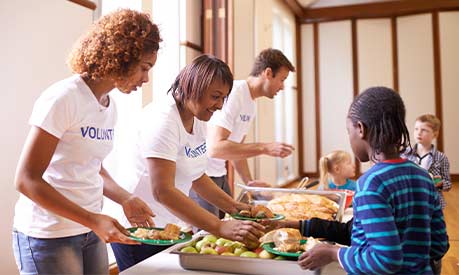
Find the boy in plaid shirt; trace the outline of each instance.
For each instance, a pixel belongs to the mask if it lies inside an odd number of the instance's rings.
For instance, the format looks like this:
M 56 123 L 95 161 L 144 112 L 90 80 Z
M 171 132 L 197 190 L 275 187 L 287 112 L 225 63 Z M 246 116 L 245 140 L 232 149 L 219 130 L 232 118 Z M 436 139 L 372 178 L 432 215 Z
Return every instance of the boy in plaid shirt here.
M 404 154 L 404 157 L 416 163 L 428 171 L 435 181 L 437 189 L 439 192 L 440 202 L 443 210 L 445 208 L 446 202 L 441 192 L 446 192 L 450 190 L 452 186 L 450 177 L 449 166 L 449 162 L 447 156 L 443 153 L 437 150 L 435 146 L 432 143 L 434 139 L 438 137 L 439 131 L 441 124 L 440 120 L 435 116 L 431 114 L 425 114 L 418 117 L 415 122 L 414 133 L 416 144 Z

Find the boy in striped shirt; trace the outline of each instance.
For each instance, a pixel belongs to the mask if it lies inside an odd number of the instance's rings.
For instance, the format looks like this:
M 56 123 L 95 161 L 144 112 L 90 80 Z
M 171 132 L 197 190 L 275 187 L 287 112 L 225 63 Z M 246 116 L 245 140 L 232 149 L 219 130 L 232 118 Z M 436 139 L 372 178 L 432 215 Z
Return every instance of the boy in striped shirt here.
M 405 122 L 405 108 L 401 97 L 391 89 L 380 87 L 374 87 L 367 90 L 354 99 L 348 114 L 347 129 L 352 149 L 357 158 L 362 162 L 372 161 L 376 164 L 359 178 L 354 203 L 354 220 L 350 247 L 340 247 L 324 244 L 318 245 L 311 250 L 302 254 L 298 261 L 300 266 L 305 269 L 315 269 L 337 259 L 343 268 L 350 274 L 433 274 L 428 260 L 439 260 L 448 251 L 448 238 L 438 195 L 429 174 L 413 162 L 400 158 L 400 154 L 409 146 L 409 134 Z

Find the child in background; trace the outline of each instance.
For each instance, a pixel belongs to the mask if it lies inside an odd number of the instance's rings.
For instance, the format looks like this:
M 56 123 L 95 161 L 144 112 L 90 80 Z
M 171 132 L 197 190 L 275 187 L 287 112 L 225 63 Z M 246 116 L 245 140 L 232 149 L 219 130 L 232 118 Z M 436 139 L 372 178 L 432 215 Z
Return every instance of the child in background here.
M 355 165 L 352 160 L 352 156 L 348 152 L 340 150 L 336 150 L 323 157 L 319 160 L 320 180 L 319 189 L 322 190 L 333 189 L 350 190 L 355 191 L 356 185 L 355 181 L 348 179 L 355 176 Z
M 375 87 L 367 90 L 355 98 L 349 109 L 347 120 L 347 129 L 352 149 L 357 158 L 362 162 L 372 161 L 376 164 L 359 178 L 354 199 L 354 218 L 351 243 L 351 247 L 340 247 L 328 244 L 319 244 L 299 257 L 298 264 L 304 269 L 316 269 L 333 261 L 338 261 L 348 274 L 433 274 L 429 260 L 439 260 L 448 251 L 448 237 L 438 194 L 427 171 L 408 160 L 400 158 L 400 154 L 409 146 L 409 135 L 405 122 L 405 106 L 399 94 L 389 88 Z
M 442 192 L 447 192 L 452 188 L 449 169 L 449 161 L 445 154 L 437 150 L 435 146 L 432 143 L 434 139 L 438 137 L 441 124 L 440 120 L 435 116 L 431 114 L 425 114 L 418 117 L 415 122 L 414 133 L 416 143 L 413 148 L 409 148 L 403 156 L 404 157 L 416 163 L 428 171 L 434 178 L 439 195 L 442 208 L 443 210 L 446 205 Z

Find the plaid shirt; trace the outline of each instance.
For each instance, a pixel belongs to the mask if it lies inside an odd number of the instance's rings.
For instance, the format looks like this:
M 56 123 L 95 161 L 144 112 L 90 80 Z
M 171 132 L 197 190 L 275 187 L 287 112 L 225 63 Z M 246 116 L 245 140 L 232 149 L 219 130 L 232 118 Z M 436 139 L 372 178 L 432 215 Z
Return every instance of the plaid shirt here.
M 434 176 L 440 176 L 443 181 L 443 185 L 439 191 L 440 202 L 443 210 L 445 208 L 446 202 L 443 196 L 442 192 L 450 190 L 452 186 L 450 177 L 449 166 L 449 161 L 445 154 L 437 150 L 433 144 L 432 149 L 428 154 L 426 162 L 428 167 L 428 172 Z M 402 156 L 420 165 L 422 160 L 427 156 L 419 156 L 417 153 L 417 148 L 418 144 L 415 144 L 412 149 L 408 148 L 406 152 Z

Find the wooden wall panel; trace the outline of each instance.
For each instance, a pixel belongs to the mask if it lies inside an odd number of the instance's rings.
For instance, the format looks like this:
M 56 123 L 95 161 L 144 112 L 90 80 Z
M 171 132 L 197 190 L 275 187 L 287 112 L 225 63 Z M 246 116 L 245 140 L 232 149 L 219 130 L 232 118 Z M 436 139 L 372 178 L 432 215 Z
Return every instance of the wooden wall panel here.
M 303 164 L 302 171 L 308 173 L 314 173 L 317 171 L 316 150 L 316 133 L 317 135 L 315 124 L 316 115 L 315 100 L 315 84 L 314 77 L 315 79 L 314 64 L 314 43 L 313 24 L 303 24 L 301 27 L 301 33 L 302 75 L 301 74 L 302 82 L 302 107 L 303 117 L 302 121 L 303 137 Z
M 347 134 L 345 122 L 348 109 L 353 99 L 353 82 L 351 28 L 351 21 L 336 21 L 338 22 L 321 23 L 319 26 L 319 43 L 320 51 L 319 55 L 320 73 L 320 129 L 321 143 L 320 154 L 323 155 L 333 150 L 339 149 L 351 152 Z
M 442 123 L 444 151 L 447 155 L 451 164 L 450 171 L 453 174 L 459 174 L 459 129 L 457 119 L 459 116 L 458 102 L 459 104 L 459 79 L 458 75 L 459 69 L 459 12 L 444 12 L 439 14 L 440 36 L 441 69 L 442 87 L 442 91 L 443 119 Z
M 425 14 L 423 15 L 409 16 L 397 18 L 397 28 L 399 72 L 399 81 L 400 93 L 405 103 L 407 111 L 406 123 L 410 132 L 411 141 L 414 142 L 413 135 L 413 131 L 415 119 L 421 114 L 430 113 L 435 114 L 435 93 L 434 74 L 433 51 L 432 26 L 432 18 L 431 14 Z

